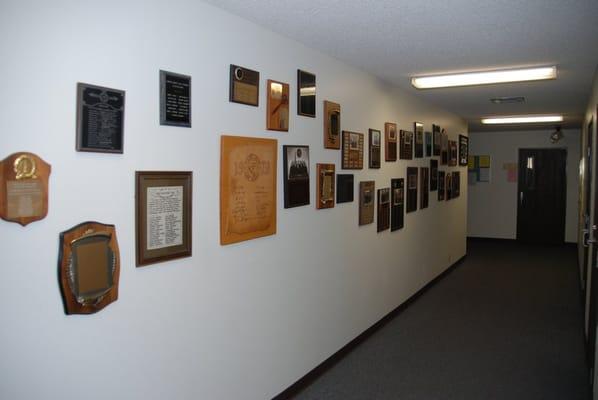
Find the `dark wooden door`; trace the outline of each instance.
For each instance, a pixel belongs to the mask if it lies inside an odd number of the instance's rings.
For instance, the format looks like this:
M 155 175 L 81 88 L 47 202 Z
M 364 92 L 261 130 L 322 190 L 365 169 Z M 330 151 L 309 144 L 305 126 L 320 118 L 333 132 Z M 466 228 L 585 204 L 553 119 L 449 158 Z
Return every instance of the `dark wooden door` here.
M 594 379 L 596 367 L 596 357 L 595 359 L 598 314 L 598 271 L 596 267 L 598 244 L 598 201 L 596 201 L 596 192 L 598 180 L 598 174 L 596 174 L 596 165 L 593 157 L 588 157 L 588 180 L 587 185 L 584 189 L 586 194 L 586 208 L 584 212 L 584 220 L 587 214 L 587 219 L 588 223 L 583 232 L 583 245 L 586 251 L 584 255 L 589 253 L 589 257 L 585 258 L 584 272 L 586 275 L 586 293 L 589 293 L 586 307 L 589 308 L 587 320 L 587 357 L 590 368 L 590 376 L 592 389 L 595 383 Z M 588 147 L 595 150 L 598 139 L 594 130 L 592 122 L 589 123 L 588 130 Z
M 526 243 L 553 244 L 563 244 L 565 232 L 566 190 L 566 149 L 519 149 L 519 168 L 517 226 L 517 240 Z

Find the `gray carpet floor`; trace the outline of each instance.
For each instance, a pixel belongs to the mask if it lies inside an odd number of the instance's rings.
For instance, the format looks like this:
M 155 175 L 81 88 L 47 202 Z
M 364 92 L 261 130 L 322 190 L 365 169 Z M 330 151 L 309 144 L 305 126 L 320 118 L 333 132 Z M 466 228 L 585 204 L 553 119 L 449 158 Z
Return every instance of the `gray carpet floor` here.
M 548 247 L 504 242 L 472 240 L 468 242 L 468 254 L 464 261 L 394 318 L 292 398 L 300 400 L 316 399 L 369 400 L 395 399 L 416 400 L 476 400 L 485 399 L 565 400 L 589 399 L 588 374 L 585 363 L 581 304 L 576 261 L 576 250 L 572 246 Z

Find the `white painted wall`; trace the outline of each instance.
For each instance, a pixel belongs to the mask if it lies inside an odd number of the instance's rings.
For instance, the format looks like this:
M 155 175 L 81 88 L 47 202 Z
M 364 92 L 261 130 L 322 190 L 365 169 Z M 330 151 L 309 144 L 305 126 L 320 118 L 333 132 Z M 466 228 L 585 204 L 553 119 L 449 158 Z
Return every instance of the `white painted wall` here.
M 0 220 L 1 271 L 0 399 L 84 398 L 91 399 L 266 399 L 280 392 L 393 309 L 465 254 L 467 185 L 463 184 L 460 198 L 439 204 L 433 193 L 428 209 L 406 215 L 404 230 L 377 234 L 375 224 L 358 228 L 358 202 L 320 211 L 314 208 L 315 186 L 312 180 L 310 206 L 283 210 L 282 173 L 279 178 L 277 235 L 225 247 L 219 246 L 219 142 L 221 133 L 276 138 L 282 144 L 310 144 L 312 172 L 316 162 L 334 162 L 340 170 L 340 152 L 322 149 L 322 100 L 329 99 L 341 103 L 343 128 L 366 133 L 368 128 L 382 129 L 385 121 L 398 121 L 399 128 L 410 129 L 415 120 L 423 122 L 428 131 L 434 122 L 446 128 L 453 139 L 467 130 L 463 120 L 407 95 L 352 67 L 224 12 L 194 0 L 152 1 L 3 1 L 0 14 L 0 73 L 4 76 L 0 112 L 0 158 L 18 151 L 33 151 L 52 165 L 49 216 L 26 227 Z M 134 255 L 134 170 L 193 170 L 193 257 L 136 269 Z M 57 278 L 58 233 L 88 219 L 115 224 L 121 252 L 120 299 L 96 315 L 64 316 Z M 78 81 L 126 90 L 125 151 L 123 155 L 75 152 L 75 94 Z M 290 133 L 265 131 L 265 79 L 289 82 L 295 94 L 297 67 L 317 74 L 318 118 L 297 117 L 295 96 L 291 97 Z M 193 75 L 193 129 L 159 126 L 158 69 Z M 228 73 L 231 62 L 261 71 L 261 96 L 259 109 L 228 102 Z M 428 166 L 426 159 L 384 164 L 381 170 L 356 171 L 356 181 L 375 179 L 377 187 L 389 186 L 391 177 L 404 177 L 407 165 Z
M 518 148 L 565 148 L 567 152 L 567 178 L 565 242 L 577 242 L 579 169 L 580 149 L 580 130 L 563 130 L 564 138 L 555 144 L 550 143 L 549 136 L 553 129 L 532 131 L 476 132 L 470 133 L 470 155 L 491 155 L 491 183 L 478 183 L 469 187 L 467 227 L 468 236 L 476 237 L 511 239 L 516 239 L 517 213 L 517 182 L 507 182 L 507 171 L 503 169 L 503 163 L 518 163 Z

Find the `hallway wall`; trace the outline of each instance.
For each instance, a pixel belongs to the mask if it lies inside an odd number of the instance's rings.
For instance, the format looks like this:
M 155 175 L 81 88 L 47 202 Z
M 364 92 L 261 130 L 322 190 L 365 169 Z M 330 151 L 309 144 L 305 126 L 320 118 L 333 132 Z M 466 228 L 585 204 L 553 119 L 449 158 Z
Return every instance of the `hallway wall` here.
M 565 241 L 577 243 L 580 140 L 580 130 L 563 130 L 564 138 L 555 144 L 550 143 L 549 136 L 552 129 L 540 130 L 492 132 L 470 132 L 470 155 L 491 155 L 491 178 L 489 183 L 478 183 L 474 185 L 469 185 L 467 235 L 473 237 L 479 237 L 509 239 L 516 239 L 517 215 L 517 182 L 507 182 L 507 171 L 502 168 L 504 163 L 518 163 L 518 148 L 565 148 L 567 152 L 567 180 Z
M 399 129 L 412 129 L 414 121 L 421 121 L 427 131 L 434 123 L 446 128 L 451 140 L 468 131 L 463 119 L 421 101 L 335 59 L 213 7 L 194 0 L 152 1 L 3 1 L 0 22 L 3 86 L 0 113 L 0 159 L 20 150 L 34 152 L 51 164 L 49 216 L 26 227 L 0 220 L 1 263 L 0 399 L 176 399 L 268 399 L 287 387 L 415 293 L 465 254 L 467 188 L 464 167 L 442 168 L 462 171 L 461 198 L 438 204 L 432 192 L 429 208 L 405 215 L 405 229 L 377 234 L 375 223 L 358 228 L 358 202 L 342 204 L 330 210 L 315 211 L 315 162 L 334 162 L 340 171 L 340 151 L 322 149 L 322 100 L 331 100 L 342 104 L 342 128 L 367 133 L 368 128 L 384 129 L 384 121 L 397 121 Z M 279 143 L 311 145 L 311 206 L 283 210 L 282 172 L 278 167 L 278 220 L 277 235 L 223 247 L 219 243 L 219 146 L 221 134 L 277 138 Z M 135 213 L 134 172 L 138 170 L 193 170 L 193 257 L 135 269 Z M 97 314 L 65 316 L 56 275 L 59 233 L 89 219 L 115 224 L 121 255 L 120 299 Z M 126 90 L 124 155 L 75 152 L 76 82 L 83 82 Z M 158 78 L 160 69 L 192 75 L 193 128 L 159 126 Z M 265 79 L 278 79 L 291 85 L 289 133 L 266 132 Z M 260 108 L 228 102 L 230 63 L 260 71 Z M 317 119 L 296 116 L 296 75 L 298 67 L 317 74 Z M 378 188 L 389 187 L 391 178 L 404 177 L 407 166 L 429 166 L 429 158 L 383 164 L 380 170 L 343 171 L 355 174 L 355 182 L 372 179 Z

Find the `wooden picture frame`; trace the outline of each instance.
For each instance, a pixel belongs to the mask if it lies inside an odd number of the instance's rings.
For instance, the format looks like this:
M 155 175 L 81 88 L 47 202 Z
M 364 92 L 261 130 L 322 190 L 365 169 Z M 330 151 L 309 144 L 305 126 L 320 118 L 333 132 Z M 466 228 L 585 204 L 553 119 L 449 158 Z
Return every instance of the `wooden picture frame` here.
M 467 166 L 468 164 L 468 136 L 463 135 L 459 135 L 459 166 Z
M 455 141 L 449 140 L 448 144 L 449 150 L 449 156 L 448 165 L 451 166 L 457 166 L 458 162 L 458 150 L 457 141 Z
M 327 163 L 319 163 L 315 166 L 317 167 L 316 209 L 320 209 L 333 208 L 335 203 L 335 164 Z
M 342 132 L 343 137 L 342 142 L 342 169 L 363 169 L 364 138 L 364 134 L 360 133 L 347 131 Z
M 261 138 L 221 135 L 220 183 L 220 244 L 225 245 L 276 234 L 277 224 L 277 163 L 278 149 L 277 140 Z
M 259 105 L 259 91 L 260 73 L 256 71 L 236 65 L 230 64 L 229 91 L 229 102 L 231 102 L 258 107 Z
M 386 122 L 385 125 L 385 161 L 390 162 L 397 161 L 397 143 L 398 139 L 397 134 L 397 128 L 396 123 Z
M 192 256 L 192 171 L 135 171 L 136 247 L 136 267 Z
M 418 122 L 414 122 L 414 158 L 424 158 L 424 135 L 423 124 Z
M 329 101 L 324 101 L 324 129 L 323 136 L 324 148 L 329 149 L 334 149 L 339 150 L 341 147 L 341 109 L 340 104 Z
M 368 139 L 369 149 L 369 156 L 368 158 L 369 168 L 373 169 L 377 169 L 381 167 L 381 131 L 374 129 L 369 129 Z
M 413 132 L 402 130 L 400 132 L 400 159 L 409 160 L 413 159 L 414 136 Z
M 316 116 L 316 76 L 309 72 L 297 69 L 297 111 L 298 115 L 315 118 Z
M 288 132 L 289 128 L 289 84 L 269 79 L 267 81 L 267 105 L 266 126 L 268 130 L 281 131 Z
M 284 189 L 284 208 L 291 208 L 310 204 L 310 165 L 309 146 L 303 145 L 283 145 L 283 152 Z
M 375 195 L 375 181 L 361 181 L 359 187 L 359 225 L 365 225 L 373 223 L 374 219 Z

